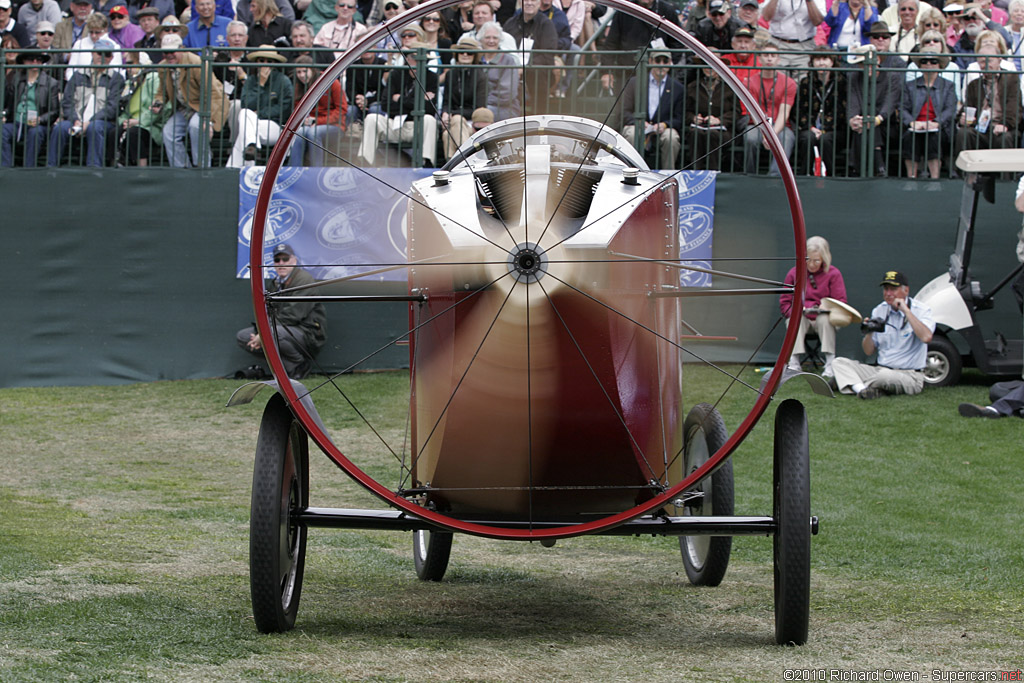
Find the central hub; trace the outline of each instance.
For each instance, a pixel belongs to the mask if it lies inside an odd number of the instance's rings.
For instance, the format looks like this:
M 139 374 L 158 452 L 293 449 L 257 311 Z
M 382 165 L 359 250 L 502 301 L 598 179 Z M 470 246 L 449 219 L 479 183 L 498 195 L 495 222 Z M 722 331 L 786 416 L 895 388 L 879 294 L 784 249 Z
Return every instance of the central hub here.
M 534 243 L 524 242 L 512 249 L 507 260 L 508 270 L 518 282 L 529 284 L 538 281 L 545 273 L 546 260 L 544 250 Z

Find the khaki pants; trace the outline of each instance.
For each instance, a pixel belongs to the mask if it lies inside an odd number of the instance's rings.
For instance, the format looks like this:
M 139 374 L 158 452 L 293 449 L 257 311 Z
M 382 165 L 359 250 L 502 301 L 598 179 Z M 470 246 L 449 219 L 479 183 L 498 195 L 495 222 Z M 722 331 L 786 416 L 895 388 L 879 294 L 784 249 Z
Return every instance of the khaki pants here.
M 678 161 L 681 150 L 681 139 L 678 131 L 668 126 L 664 131 L 658 134 L 658 145 L 659 151 L 657 159 L 658 170 L 675 170 L 678 166 Z M 635 126 L 624 126 L 623 135 L 631 144 L 634 140 Z
M 473 134 L 474 130 L 472 124 L 463 116 L 456 114 L 449 117 L 448 131 L 442 131 L 442 135 L 443 147 L 446 160 L 452 158 L 455 154 L 460 146 Z
M 860 383 L 880 388 L 891 394 L 906 394 L 911 395 L 921 393 L 924 383 L 924 375 L 921 371 L 893 369 L 880 366 L 871 366 L 847 358 L 837 357 L 833 362 L 834 377 L 841 393 L 853 394 L 852 385 Z

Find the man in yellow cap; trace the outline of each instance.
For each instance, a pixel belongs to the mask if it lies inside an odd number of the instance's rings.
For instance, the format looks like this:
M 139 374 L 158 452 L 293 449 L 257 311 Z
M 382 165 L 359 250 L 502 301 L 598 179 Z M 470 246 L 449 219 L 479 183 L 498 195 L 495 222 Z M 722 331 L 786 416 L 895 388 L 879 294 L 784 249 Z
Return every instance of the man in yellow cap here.
M 862 350 L 869 356 L 877 352 L 877 365 L 873 366 L 846 358 L 837 357 L 833 364 L 835 388 L 846 394 L 854 394 L 863 399 L 872 399 L 889 394 L 916 394 L 922 391 L 924 383 L 924 370 L 927 357 L 927 345 L 931 340 L 935 325 L 930 308 L 921 302 L 915 301 L 909 296 L 909 279 L 901 271 L 891 270 L 885 273 L 881 283 L 884 301 L 873 309 L 870 318 L 865 318 L 862 324 Z

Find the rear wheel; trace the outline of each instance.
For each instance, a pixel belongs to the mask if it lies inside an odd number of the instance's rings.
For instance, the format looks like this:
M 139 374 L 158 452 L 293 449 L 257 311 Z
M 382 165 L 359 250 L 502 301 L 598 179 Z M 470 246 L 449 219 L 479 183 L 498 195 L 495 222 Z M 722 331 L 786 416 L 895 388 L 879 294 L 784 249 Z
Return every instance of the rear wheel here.
M 692 536 L 681 536 L 679 540 L 684 567 L 689 581 L 695 585 L 716 586 L 720 584 L 727 570 L 731 552 L 732 537 Z M 728 434 L 722 417 L 714 407 L 702 402 L 691 409 L 684 424 L 686 474 L 690 474 L 704 464 L 710 456 L 725 444 Z M 703 479 L 694 491 L 704 494 L 692 504 L 684 506 L 684 515 L 719 516 L 732 515 L 734 510 L 734 484 L 731 460 L 726 460 L 723 465 L 710 476 Z
M 808 640 L 810 580 L 810 539 L 811 535 L 809 449 L 806 415 L 802 404 L 795 400 L 786 400 L 778 408 L 775 421 L 773 515 L 777 527 L 773 542 L 776 643 L 802 645 Z
M 959 380 L 962 369 L 962 358 L 955 346 L 947 337 L 936 334 L 929 343 L 925 371 L 925 382 L 930 385 L 938 387 L 955 385 Z
M 414 564 L 418 578 L 425 581 L 441 581 L 447 569 L 453 540 L 453 534 L 448 532 L 418 530 L 413 533 Z

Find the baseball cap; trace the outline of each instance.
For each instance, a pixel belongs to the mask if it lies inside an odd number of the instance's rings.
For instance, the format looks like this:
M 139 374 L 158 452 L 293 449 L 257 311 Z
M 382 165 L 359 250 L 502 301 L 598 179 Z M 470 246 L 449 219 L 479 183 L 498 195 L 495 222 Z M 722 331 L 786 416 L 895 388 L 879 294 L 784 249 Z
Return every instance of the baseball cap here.
M 11 0 L 0 0 L 0 9 L 11 9 L 12 5 Z
M 739 5 L 741 7 L 751 6 L 752 7 L 759 7 L 759 4 L 757 0 L 740 0 Z
M 283 243 L 276 246 L 273 251 L 273 257 L 275 258 L 280 255 L 285 254 L 289 256 L 295 256 L 295 253 L 291 247 L 287 243 Z
M 731 8 L 726 0 L 713 0 L 709 3 L 708 10 L 710 14 L 723 14 Z
M 901 286 L 909 286 L 909 281 L 906 275 L 900 271 L 890 270 L 891 271 L 886 271 L 880 285 Z
M 119 47 L 114 41 L 106 37 L 102 37 L 94 43 L 93 48 L 94 51 L 107 51 L 111 52 L 116 51 Z
M 40 20 L 36 25 L 36 33 L 41 33 L 45 32 L 54 33 L 55 31 L 55 27 L 53 23 L 45 20 Z
M 749 26 L 745 25 L 739 28 L 733 33 L 733 37 L 745 37 L 754 38 L 756 34 L 754 29 Z
M 114 15 L 129 16 L 128 9 L 123 5 L 114 5 L 110 10 L 108 14 L 112 16 Z

